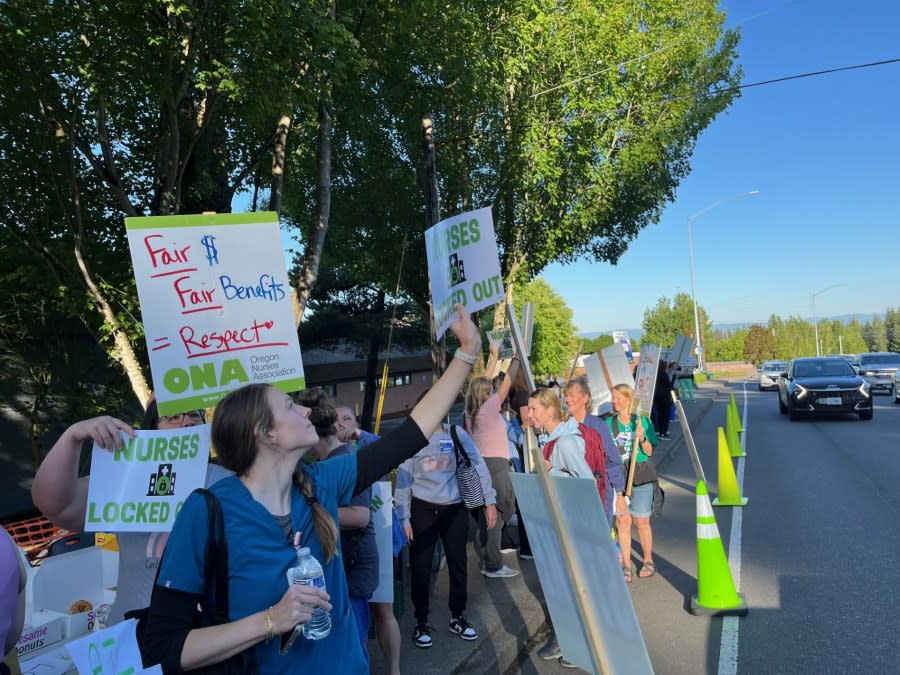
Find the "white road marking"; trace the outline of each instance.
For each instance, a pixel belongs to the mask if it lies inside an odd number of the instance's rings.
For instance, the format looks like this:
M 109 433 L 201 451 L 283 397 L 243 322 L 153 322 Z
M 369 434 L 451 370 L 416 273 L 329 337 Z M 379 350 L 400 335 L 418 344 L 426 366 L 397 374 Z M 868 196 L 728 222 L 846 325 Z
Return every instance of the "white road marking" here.
M 729 616 L 723 619 L 718 669 L 718 675 L 735 675 L 737 671 L 739 640 L 739 617 Z M 729 564 L 736 590 L 740 592 L 741 554 L 742 508 L 733 508 L 728 556 Z M 741 418 L 744 431 L 741 437 L 741 447 L 746 453 L 746 442 L 748 430 L 747 411 L 748 407 L 746 386 L 746 382 L 743 386 L 743 412 Z M 745 457 L 738 458 L 736 475 L 739 488 L 739 494 L 743 495 Z

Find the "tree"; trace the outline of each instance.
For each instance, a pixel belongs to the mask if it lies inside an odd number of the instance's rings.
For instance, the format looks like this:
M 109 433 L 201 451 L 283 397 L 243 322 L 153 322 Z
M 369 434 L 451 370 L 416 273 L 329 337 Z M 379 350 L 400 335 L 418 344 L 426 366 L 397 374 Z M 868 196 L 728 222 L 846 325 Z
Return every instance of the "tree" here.
M 121 224 L 122 216 L 230 211 L 233 195 L 260 182 L 262 161 L 271 151 L 280 119 L 300 116 L 314 106 L 316 77 L 305 77 L 324 71 L 322 58 L 332 45 L 353 45 L 344 31 L 324 27 L 328 22 L 313 1 L 285 3 L 276 0 L 160 3 L 124 0 L 83 3 L 48 3 L 26 0 L 3 4 L 0 38 L 6 48 L 0 68 L 0 99 L 6 139 L 0 176 L 9 197 L 7 222 L 15 223 L 19 237 L 30 242 L 71 292 L 81 294 L 95 313 L 95 330 L 126 373 L 138 398 L 145 404 L 148 394 L 145 359 L 134 346 L 141 334 L 139 326 L 118 311 L 118 297 L 135 297 L 126 280 L 128 255 Z M 23 181 L 32 185 L 25 193 L 9 191 L 15 165 L 26 170 Z M 54 209 L 33 202 L 37 194 Z
M 544 375 L 551 376 L 568 375 L 577 347 L 574 324 L 572 323 L 573 313 L 562 298 L 540 277 L 521 287 L 515 296 L 516 307 L 520 307 L 527 302 L 533 302 L 535 321 L 530 361 L 533 374 L 537 377 Z
M 705 344 L 705 357 L 708 362 L 724 362 L 742 361 L 744 358 L 746 331 L 742 329 L 738 329 L 730 332 L 716 331 L 712 333 Z
M 696 332 L 692 297 L 685 293 L 678 293 L 671 302 L 667 297 L 660 297 L 655 307 L 645 309 L 642 324 L 642 333 L 641 342 L 655 344 L 665 348 L 673 346 L 678 335 L 682 334 L 689 337 L 694 337 Z M 701 332 L 704 337 L 710 330 L 710 325 L 704 309 L 698 305 L 697 309 L 700 322 Z
M 590 354 L 600 351 L 613 344 L 613 339 L 611 335 L 603 334 L 591 339 L 585 340 L 580 352 L 583 354 Z
M 888 337 L 887 328 L 885 322 L 879 315 L 875 315 L 872 320 L 866 323 L 863 328 L 863 334 L 867 347 L 867 351 L 885 351 L 888 347 Z
M 885 312 L 885 327 L 887 346 L 887 350 L 891 351 L 900 352 L 900 310 L 888 307 Z
M 758 324 L 752 324 L 747 331 L 744 344 L 743 358 L 747 361 L 759 366 L 761 362 L 776 358 L 776 342 L 769 329 Z

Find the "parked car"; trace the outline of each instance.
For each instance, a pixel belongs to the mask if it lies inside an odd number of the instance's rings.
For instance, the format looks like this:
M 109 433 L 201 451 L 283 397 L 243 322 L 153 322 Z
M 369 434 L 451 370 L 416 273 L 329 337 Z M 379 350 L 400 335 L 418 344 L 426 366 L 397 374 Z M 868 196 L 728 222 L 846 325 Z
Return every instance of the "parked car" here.
M 900 369 L 893 374 L 892 381 L 891 393 L 895 404 L 900 404 Z
M 793 359 L 779 381 L 779 412 L 787 414 L 793 422 L 801 416 L 840 413 L 857 413 L 862 420 L 871 420 L 873 416 L 873 406 L 871 388 L 868 382 L 856 372 L 846 359 L 839 357 L 807 357 Z
M 892 388 L 892 378 L 900 366 L 900 353 L 892 352 L 870 352 L 859 354 L 859 372 L 869 383 L 873 392 L 880 390 L 890 392 Z
M 771 389 L 777 389 L 781 374 L 786 370 L 788 363 L 784 361 L 770 360 L 762 363 L 759 369 L 759 381 L 758 385 L 760 391 Z

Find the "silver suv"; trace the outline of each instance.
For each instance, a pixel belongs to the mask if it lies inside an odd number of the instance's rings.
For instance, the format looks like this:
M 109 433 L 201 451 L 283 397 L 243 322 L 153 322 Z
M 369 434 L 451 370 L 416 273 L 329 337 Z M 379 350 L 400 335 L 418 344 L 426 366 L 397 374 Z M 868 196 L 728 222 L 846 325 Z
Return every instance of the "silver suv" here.
M 762 363 L 759 369 L 759 380 L 758 385 L 760 391 L 778 388 L 778 383 L 781 378 L 781 374 L 787 370 L 788 362 L 771 360 Z
M 900 368 L 900 353 L 892 352 L 872 352 L 859 354 L 859 374 L 869 383 L 873 393 L 878 390 L 891 391 L 893 384 L 892 380 L 893 376 Z

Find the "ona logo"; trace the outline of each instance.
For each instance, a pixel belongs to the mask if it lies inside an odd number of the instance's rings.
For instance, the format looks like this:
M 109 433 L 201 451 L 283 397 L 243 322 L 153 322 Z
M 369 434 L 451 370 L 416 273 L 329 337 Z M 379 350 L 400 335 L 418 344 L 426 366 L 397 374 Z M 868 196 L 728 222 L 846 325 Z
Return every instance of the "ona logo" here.
M 194 391 L 225 386 L 235 381 L 245 383 L 249 382 L 249 378 L 239 359 L 228 359 L 221 362 L 218 372 L 214 361 L 199 365 L 191 365 L 188 370 L 181 368 L 173 368 L 167 371 L 163 378 L 163 384 L 166 390 L 174 394 L 182 394 L 190 388 Z

